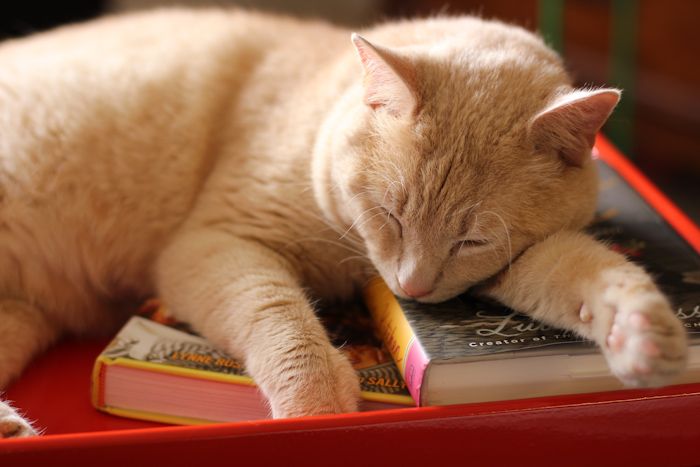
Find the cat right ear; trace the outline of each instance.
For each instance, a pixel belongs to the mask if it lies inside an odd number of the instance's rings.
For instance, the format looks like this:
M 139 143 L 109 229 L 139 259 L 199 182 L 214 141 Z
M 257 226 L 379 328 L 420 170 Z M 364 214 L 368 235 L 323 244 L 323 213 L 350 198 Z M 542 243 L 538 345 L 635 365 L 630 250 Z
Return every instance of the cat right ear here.
M 606 121 L 619 101 L 621 93 L 618 89 L 599 89 L 597 90 L 577 90 L 559 97 L 546 108 L 535 116 L 530 123 L 529 134 L 537 149 L 549 151 L 556 151 L 565 163 L 580 168 L 586 161 L 594 144 L 596 134 Z
M 354 32 L 351 37 L 364 69 L 364 102 L 374 110 L 382 109 L 397 117 L 409 116 L 415 113 L 417 106 L 417 100 L 414 82 L 414 73 L 410 64 L 404 59 L 388 49 L 376 46 Z

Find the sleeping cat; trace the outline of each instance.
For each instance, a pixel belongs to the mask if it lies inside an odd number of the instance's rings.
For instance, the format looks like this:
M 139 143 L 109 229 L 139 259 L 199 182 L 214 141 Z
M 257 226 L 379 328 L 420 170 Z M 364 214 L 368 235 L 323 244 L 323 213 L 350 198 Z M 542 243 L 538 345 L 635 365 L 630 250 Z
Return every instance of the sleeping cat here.
M 347 300 L 354 296 L 372 274 L 379 273 L 396 295 L 428 303 L 448 299 L 470 288 L 546 322 L 569 329 L 598 342 L 615 374 L 629 386 L 665 385 L 683 368 L 686 354 L 685 332 L 665 299 L 644 271 L 579 231 L 593 217 L 597 181 L 590 155 L 594 137 L 621 97 L 616 89 L 574 89 L 558 57 L 537 37 L 517 27 L 470 17 L 440 18 L 388 23 L 357 35 L 327 24 L 227 10 L 167 10 L 96 20 L 0 45 L 0 389 L 12 382 L 35 355 L 63 335 L 112 332 L 123 319 L 127 303 L 155 295 L 162 297 L 175 317 L 185 321 L 225 351 L 243 360 L 269 402 L 274 418 L 355 411 L 359 385 L 349 363 L 330 342 L 314 313 L 315 301 Z M 6 404 L 0 403 L 0 435 L 31 435 L 34 429 Z

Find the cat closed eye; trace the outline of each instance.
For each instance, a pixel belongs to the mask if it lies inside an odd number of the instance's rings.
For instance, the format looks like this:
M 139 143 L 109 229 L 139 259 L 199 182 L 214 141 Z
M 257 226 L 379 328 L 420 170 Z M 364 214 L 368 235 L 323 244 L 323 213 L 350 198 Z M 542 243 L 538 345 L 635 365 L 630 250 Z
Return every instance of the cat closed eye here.
M 400 220 L 389 210 L 385 208 L 382 208 L 386 216 L 386 222 L 384 225 L 390 224 L 394 226 L 395 229 L 397 229 L 398 235 L 400 238 L 402 235 L 402 225 Z
M 482 247 L 488 245 L 489 241 L 485 239 L 464 239 L 456 242 L 452 249 L 453 254 L 458 254 L 463 251 L 476 248 Z

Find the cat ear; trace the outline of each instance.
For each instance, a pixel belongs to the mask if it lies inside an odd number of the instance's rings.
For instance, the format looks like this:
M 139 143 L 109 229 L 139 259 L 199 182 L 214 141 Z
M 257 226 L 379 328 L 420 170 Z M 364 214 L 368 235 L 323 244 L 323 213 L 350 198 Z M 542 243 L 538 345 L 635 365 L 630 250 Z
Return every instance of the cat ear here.
M 600 89 L 598 90 L 577 90 L 557 98 L 554 102 L 534 117 L 530 124 L 530 134 L 536 147 L 541 149 L 557 151 L 561 158 L 569 165 L 581 167 L 589 156 L 590 150 L 594 144 L 595 136 L 607 119 L 620 99 L 621 91 L 614 89 Z
M 359 35 L 354 32 L 351 37 L 364 69 L 364 102 L 374 110 L 383 109 L 396 116 L 406 116 L 416 112 L 417 102 L 413 82 L 413 69 L 404 59 L 386 48 L 375 46 Z

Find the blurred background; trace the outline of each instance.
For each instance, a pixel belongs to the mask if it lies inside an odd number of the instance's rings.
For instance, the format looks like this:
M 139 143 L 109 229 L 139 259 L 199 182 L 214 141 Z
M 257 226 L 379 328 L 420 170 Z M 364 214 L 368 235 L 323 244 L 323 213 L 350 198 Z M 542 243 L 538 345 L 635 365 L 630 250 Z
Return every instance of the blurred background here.
M 561 53 L 577 82 L 582 85 L 612 85 L 624 89 L 623 100 L 603 132 L 696 222 L 700 224 L 700 32 L 700 2 L 692 0 L 407 0 L 358 0 L 341 2 L 317 0 L 237 0 L 211 2 L 204 0 L 174 1 L 156 0 L 66 0 L 59 2 L 25 0 L 21 2 L 3 2 L 0 6 L 0 38 L 16 37 L 69 22 L 79 21 L 107 13 L 169 5 L 236 5 L 309 17 L 325 18 L 336 23 L 357 28 L 390 18 L 439 13 L 474 13 L 489 18 L 494 17 L 541 32 L 550 45 Z

